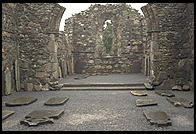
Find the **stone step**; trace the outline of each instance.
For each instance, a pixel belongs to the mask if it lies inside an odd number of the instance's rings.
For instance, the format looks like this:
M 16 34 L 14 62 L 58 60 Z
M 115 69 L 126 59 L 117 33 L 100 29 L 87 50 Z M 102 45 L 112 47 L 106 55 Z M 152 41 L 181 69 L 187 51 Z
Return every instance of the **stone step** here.
M 64 83 L 62 87 L 131 87 L 144 86 L 144 83 Z
M 88 86 L 84 87 L 62 87 L 61 90 L 145 90 L 147 89 L 143 86 L 120 86 L 116 87 L 112 86 L 98 86 L 100 87 L 96 86 L 86 87 Z

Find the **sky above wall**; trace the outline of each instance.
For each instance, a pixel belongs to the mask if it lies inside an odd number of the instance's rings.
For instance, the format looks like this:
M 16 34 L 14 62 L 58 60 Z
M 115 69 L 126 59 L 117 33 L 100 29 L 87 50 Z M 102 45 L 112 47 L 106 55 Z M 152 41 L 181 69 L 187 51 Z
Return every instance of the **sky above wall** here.
M 65 19 L 66 19 L 72 16 L 72 14 L 75 14 L 85 10 L 89 8 L 91 4 L 99 4 L 103 5 L 108 4 L 106 3 L 57 3 L 60 5 L 66 8 L 66 9 L 62 17 L 60 25 L 59 31 L 64 31 L 64 23 Z M 140 13 L 143 15 L 143 14 L 140 8 L 143 6 L 147 4 L 148 3 L 125 3 L 131 5 L 131 7 L 136 9 Z M 118 3 L 107 3 L 109 4 L 116 4 Z

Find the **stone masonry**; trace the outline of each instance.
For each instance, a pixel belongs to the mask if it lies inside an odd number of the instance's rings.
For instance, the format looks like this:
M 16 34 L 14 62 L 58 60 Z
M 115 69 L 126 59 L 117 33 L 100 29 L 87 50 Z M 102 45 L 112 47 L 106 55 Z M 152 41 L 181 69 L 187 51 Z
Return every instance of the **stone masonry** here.
M 65 21 L 65 30 L 67 34 L 69 42 L 73 45 L 74 65 L 74 69 L 76 73 L 123 73 L 138 73 L 143 72 L 143 49 L 143 45 L 145 41 L 145 38 L 143 38 L 142 30 L 144 25 L 142 22 L 143 17 L 135 9 L 123 3 L 112 5 L 113 4 L 102 5 L 98 4 L 92 5 L 86 10 L 74 15 L 70 18 Z M 111 20 L 113 27 L 113 37 L 112 48 L 111 53 L 106 53 L 106 49 L 103 43 L 104 24 L 106 20 Z
M 193 45 L 194 47 L 193 36 L 194 12 L 193 3 L 155 3 L 151 4 L 151 3 L 141 8 L 145 16 L 147 23 L 147 46 L 145 56 L 150 65 L 149 70 L 151 83 L 158 88 L 164 89 L 171 88 L 176 85 L 181 85 L 179 86 L 188 85 L 193 88 L 193 76 L 194 72 L 193 67 L 194 63 L 193 61 L 194 57 L 194 52 Z
M 28 91 L 48 90 L 49 83 L 73 74 L 112 73 L 142 73 L 149 76 L 150 84 L 157 89 L 172 89 L 172 87 L 189 88 L 194 89 L 194 3 L 150 3 L 141 8 L 144 14 L 144 17 L 136 10 L 124 3 L 111 5 L 113 4 L 100 5 L 98 4 L 92 5 L 86 10 L 72 16 L 65 21 L 65 30 L 59 33 L 59 27 L 61 19 L 65 9 L 56 3 L 2 3 L 2 95 L 8 95 L 14 92 L 23 90 Z M 112 25 L 112 46 L 110 52 L 106 52 L 106 48 L 103 41 L 104 35 L 104 26 L 107 21 L 110 21 Z

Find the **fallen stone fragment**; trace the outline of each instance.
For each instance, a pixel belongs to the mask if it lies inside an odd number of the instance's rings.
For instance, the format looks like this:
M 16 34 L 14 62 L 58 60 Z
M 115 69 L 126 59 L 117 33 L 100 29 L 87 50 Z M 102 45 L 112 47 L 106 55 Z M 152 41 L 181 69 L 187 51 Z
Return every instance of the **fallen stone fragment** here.
M 172 90 L 177 90 L 182 91 L 182 87 L 179 85 L 174 85 L 176 86 L 172 87 Z
M 43 124 L 54 123 L 53 119 L 58 119 L 64 112 L 64 110 L 37 110 L 39 111 L 34 111 L 25 116 L 25 119 L 20 121 L 20 123 L 25 125 L 32 126 L 37 126 Z
M 155 93 L 162 96 L 174 97 L 175 96 L 171 91 L 167 90 L 156 90 Z
M 52 106 L 61 105 L 68 101 L 69 98 L 65 97 L 54 97 L 52 98 L 51 98 L 46 102 L 43 104 L 46 105 Z
M 7 118 L 13 114 L 15 113 L 15 111 L 5 110 L 3 110 L 2 113 L 2 120 L 6 119 Z
M 16 106 L 27 105 L 32 103 L 38 100 L 36 99 L 38 98 L 30 97 L 21 97 L 16 99 L 15 99 L 9 102 L 6 102 L 5 105 L 8 106 Z
M 182 89 L 184 90 L 182 91 L 189 91 L 190 90 L 190 86 L 188 85 L 183 85 Z
M 162 111 L 157 111 L 153 112 L 144 112 L 144 115 L 149 122 L 150 120 L 151 125 L 156 124 L 159 126 L 168 125 L 172 125 L 172 123 L 170 119 L 166 113 Z
M 141 107 L 142 106 L 146 106 L 157 105 L 157 101 L 156 103 L 153 99 L 137 99 L 136 102 L 136 106 Z
M 44 118 L 31 118 L 25 119 L 21 121 L 20 120 L 20 124 L 22 124 L 26 125 L 30 127 L 31 126 L 38 126 L 39 125 L 51 123 L 51 124 L 55 122 L 52 121 L 54 120 L 46 117 L 42 117 Z
M 145 88 L 148 89 L 152 90 L 153 88 L 153 86 L 149 83 L 144 83 Z
M 167 98 L 167 100 L 175 106 L 182 106 L 186 108 L 192 108 L 193 107 L 193 103 L 190 101 L 184 98 L 173 97 L 171 98 Z
M 136 96 L 147 96 L 147 92 L 145 91 L 131 91 L 130 93 Z

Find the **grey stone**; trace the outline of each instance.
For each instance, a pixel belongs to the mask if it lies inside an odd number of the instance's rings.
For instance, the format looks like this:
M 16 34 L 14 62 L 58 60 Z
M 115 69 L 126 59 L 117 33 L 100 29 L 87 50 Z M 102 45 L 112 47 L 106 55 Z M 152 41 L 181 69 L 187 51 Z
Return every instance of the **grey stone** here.
M 20 124 L 22 124 L 26 125 L 30 127 L 31 126 L 37 126 L 43 124 L 50 124 L 54 123 L 53 119 L 47 117 L 43 117 L 41 118 L 31 118 L 25 119 L 20 121 Z
M 5 82 L 6 88 L 5 92 L 6 90 L 5 94 L 8 95 L 12 93 L 12 88 L 11 85 L 12 87 L 11 82 L 12 84 L 11 79 L 11 72 L 8 67 L 7 69 L 6 67 L 5 76 Z
M 3 110 L 2 113 L 2 120 L 6 119 L 7 118 L 13 114 L 15 113 L 15 111 L 5 110 Z
M 153 86 L 149 83 L 144 83 L 145 88 L 148 89 L 152 90 L 153 88 Z
M 171 91 L 167 90 L 155 90 L 155 93 L 162 96 L 173 97 L 175 96 Z
M 175 80 L 171 79 L 166 79 L 168 80 L 164 80 L 160 85 L 156 86 L 155 85 L 155 89 L 161 90 L 165 90 L 170 89 L 175 85 Z
M 193 103 L 190 101 L 184 98 L 177 97 L 173 97 L 171 98 L 167 98 L 167 100 L 175 106 L 182 106 L 186 108 L 192 108 L 193 107 Z
M 159 126 L 168 125 L 172 125 L 172 123 L 170 119 L 166 113 L 162 111 L 157 111 L 153 112 L 144 112 L 144 115 L 149 122 L 150 120 L 151 125 L 156 124 Z
M 142 106 L 146 106 L 157 105 L 157 102 L 152 99 L 137 99 L 136 102 L 136 106 L 141 107 Z
M 11 101 L 5 103 L 6 106 L 16 106 L 27 105 L 32 103 L 38 100 L 36 99 L 38 98 L 30 97 L 22 97 L 15 99 Z
M 130 93 L 136 96 L 147 96 L 147 92 L 145 91 L 131 91 Z
M 46 103 L 45 101 L 44 105 L 54 106 L 58 105 L 62 105 L 63 104 L 69 100 L 69 98 L 65 97 L 52 97 L 54 98 L 50 98 Z
M 182 91 L 182 87 L 180 85 L 176 85 L 172 87 L 172 90 L 177 90 Z
M 33 83 L 27 83 L 27 91 L 32 91 L 33 89 Z
M 44 117 L 57 119 L 61 117 L 60 116 L 64 113 L 64 110 L 37 110 L 33 111 L 24 117 L 26 118 L 30 118 L 35 119 L 33 118 L 40 119 Z
M 185 91 L 189 91 L 190 90 L 190 86 L 188 85 L 183 85 L 182 89 Z

